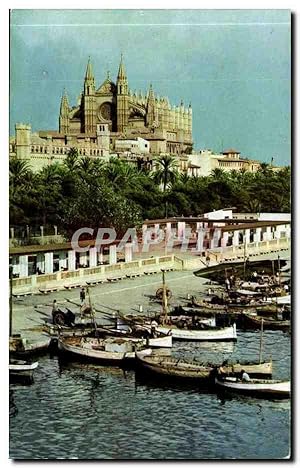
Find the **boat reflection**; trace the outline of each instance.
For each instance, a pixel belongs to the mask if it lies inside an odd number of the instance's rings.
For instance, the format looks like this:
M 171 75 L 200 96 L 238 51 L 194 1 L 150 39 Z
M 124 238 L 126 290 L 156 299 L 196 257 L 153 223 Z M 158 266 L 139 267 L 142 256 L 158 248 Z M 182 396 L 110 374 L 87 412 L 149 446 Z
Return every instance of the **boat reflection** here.
M 10 389 L 9 392 L 9 416 L 10 418 L 16 416 L 18 414 L 18 410 L 16 405 L 15 402 L 14 398 L 14 394 L 13 390 Z
M 202 379 L 204 380 L 189 380 L 177 378 L 170 378 L 170 376 L 165 376 L 161 375 L 157 376 L 151 373 L 151 374 L 143 370 L 144 369 L 137 368 L 135 372 L 135 387 L 137 392 L 140 386 L 150 391 L 161 390 L 178 392 L 199 393 L 213 393 L 214 389 L 209 381 Z
M 86 379 L 89 372 L 93 372 L 99 374 L 108 375 L 112 375 L 124 378 L 126 378 L 128 371 L 125 369 L 119 367 L 107 366 L 103 366 L 96 364 L 92 363 L 88 363 L 77 361 L 71 361 L 63 359 L 59 357 L 58 359 L 59 373 L 60 378 L 63 374 L 68 373 L 72 376 L 78 378 L 79 375 Z M 77 372 L 80 371 L 80 373 Z

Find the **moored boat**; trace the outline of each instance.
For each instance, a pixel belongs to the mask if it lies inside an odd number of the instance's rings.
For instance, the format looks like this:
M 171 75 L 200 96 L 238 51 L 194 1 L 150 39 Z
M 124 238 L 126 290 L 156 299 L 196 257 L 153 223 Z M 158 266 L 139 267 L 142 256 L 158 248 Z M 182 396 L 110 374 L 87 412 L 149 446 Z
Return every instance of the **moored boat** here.
M 165 333 L 171 332 L 174 340 L 197 341 L 236 341 L 237 339 L 236 325 L 234 324 L 228 327 L 220 328 L 215 327 L 210 329 L 181 329 L 173 325 L 169 326 L 166 325 L 157 327 L 157 331 Z
M 218 368 L 215 364 L 201 363 L 194 360 L 190 361 L 169 356 L 161 356 L 155 355 L 145 356 L 137 352 L 136 355 L 138 362 L 143 369 L 151 372 L 157 374 L 174 378 L 187 379 L 208 379 L 214 376 L 214 371 Z M 272 373 L 272 362 L 266 363 L 250 363 L 242 365 L 238 363 L 234 364 L 227 364 L 222 366 L 222 372 L 228 375 L 236 375 L 240 374 L 242 368 L 244 370 L 251 376 L 270 376 Z
M 38 367 L 38 362 L 29 363 L 23 360 L 20 360 L 10 359 L 9 366 L 9 373 L 10 377 L 14 377 L 27 378 L 32 379 L 33 375 L 33 371 Z
M 243 381 L 235 377 L 227 377 L 223 378 L 217 377 L 215 380 L 215 384 L 220 388 L 224 390 L 228 390 L 254 396 L 257 395 L 267 396 L 279 398 L 286 398 L 290 396 L 290 381 L 276 380 L 255 379 L 251 379 L 248 381 Z
M 10 337 L 9 342 L 9 352 L 16 357 L 24 357 L 36 354 L 41 354 L 47 352 L 52 338 L 45 337 L 41 340 L 37 341 L 30 341 L 26 338 L 24 338 L 19 335 L 15 335 Z
M 201 363 L 192 362 L 194 361 L 189 362 L 185 360 L 176 358 L 169 356 L 145 356 L 138 352 L 137 351 L 136 357 L 139 364 L 145 369 L 154 373 L 175 378 L 192 379 L 208 379 L 213 369 L 213 366 L 205 365 Z
M 263 321 L 265 330 L 274 330 L 289 331 L 290 329 L 290 320 L 280 320 L 268 319 L 264 318 Z M 261 323 L 262 319 L 261 317 L 244 313 L 243 316 L 246 327 L 248 326 L 249 327 L 253 329 L 258 329 L 261 327 Z
M 138 343 L 128 340 L 124 340 L 121 338 L 115 338 L 105 339 L 82 337 L 58 337 L 58 348 L 60 352 L 69 354 L 74 357 L 96 361 L 101 364 L 105 364 L 108 363 L 118 365 L 135 359 L 135 353 L 137 350 L 144 354 L 151 354 L 153 350 L 144 347 L 143 343 Z
M 228 376 L 239 375 L 243 369 L 249 376 L 259 378 L 263 376 L 268 377 L 272 376 L 272 367 L 273 369 L 272 361 L 268 361 L 264 362 L 255 362 L 239 363 L 241 362 L 233 363 L 227 363 L 222 365 L 222 372 Z

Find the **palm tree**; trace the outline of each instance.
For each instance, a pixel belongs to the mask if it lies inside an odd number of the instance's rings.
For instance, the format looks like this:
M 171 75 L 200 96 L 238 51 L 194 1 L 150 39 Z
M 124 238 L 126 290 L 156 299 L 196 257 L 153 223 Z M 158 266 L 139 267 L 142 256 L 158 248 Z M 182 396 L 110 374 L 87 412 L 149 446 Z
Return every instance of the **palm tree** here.
M 9 167 L 10 183 L 13 190 L 16 187 L 25 180 L 25 179 L 28 175 L 30 171 L 29 166 L 27 161 L 15 158 L 11 158 L 9 162 Z
M 260 173 L 264 175 L 265 176 L 269 175 L 273 172 L 272 171 L 269 164 L 264 162 L 263 161 L 260 165 L 260 166 L 257 173 L 259 174 Z
M 64 165 L 66 166 L 69 171 L 72 171 L 78 167 L 78 162 L 79 156 L 78 149 L 73 147 L 71 147 L 69 152 L 67 156 L 64 161 Z
M 155 159 L 156 164 L 157 166 L 156 170 L 152 174 L 153 181 L 161 185 L 163 190 L 164 195 L 166 195 L 167 188 L 171 188 L 178 179 L 179 175 L 177 162 L 175 158 L 169 155 L 166 155 Z M 165 196 L 165 218 L 167 218 L 168 202 Z
M 212 170 L 210 176 L 215 179 L 219 181 L 222 180 L 224 180 L 228 178 L 228 173 L 226 173 L 223 169 L 217 168 L 216 168 Z
M 185 186 L 190 182 L 191 178 L 192 177 L 188 175 L 186 171 L 185 173 L 181 173 L 179 176 L 179 180 L 180 184 L 183 184 L 181 185 Z
M 105 167 L 105 171 L 106 175 L 109 180 L 116 188 L 120 189 L 129 188 L 138 183 L 142 175 L 141 171 L 138 170 L 133 166 L 127 163 L 116 158 L 111 158 Z
M 93 166 L 93 161 L 90 157 L 86 156 L 84 157 L 82 157 L 78 162 L 77 168 L 78 168 L 80 176 L 84 179 L 85 179 L 87 175 L 91 175 L 93 172 L 94 167 Z
M 243 203 L 243 208 L 245 212 L 250 213 L 260 213 L 262 208 L 261 204 L 259 200 L 255 198 L 250 198 L 252 199 L 249 199 Z
M 164 192 L 166 192 L 167 188 L 173 185 L 178 178 L 179 174 L 178 173 L 178 167 L 177 162 L 175 158 L 169 155 L 167 155 L 160 157 L 156 158 L 155 161 L 157 165 L 157 169 L 153 172 L 152 177 L 155 182 L 161 184 Z
M 51 211 L 51 208 L 56 209 L 59 201 L 61 191 L 62 173 L 62 169 L 60 164 L 56 163 L 49 166 L 44 166 L 38 175 L 39 189 L 39 199 L 42 215 L 42 220 L 44 227 L 46 224 L 48 211 Z

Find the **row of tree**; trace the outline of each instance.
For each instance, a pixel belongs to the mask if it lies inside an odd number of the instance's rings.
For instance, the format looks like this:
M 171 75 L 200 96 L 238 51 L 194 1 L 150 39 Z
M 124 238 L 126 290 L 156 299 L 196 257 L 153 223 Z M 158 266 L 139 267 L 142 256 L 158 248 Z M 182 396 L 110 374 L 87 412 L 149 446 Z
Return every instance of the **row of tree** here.
M 113 227 L 121 234 L 129 227 L 138 225 L 145 219 L 154 219 L 173 216 L 196 216 L 206 212 L 226 207 L 234 207 L 241 212 L 290 212 L 290 167 L 285 167 L 275 173 L 267 164 L 262 164 L 258 173 L 252 173 L 241 170 L 228 173 L 216 168 L 209 177 L 192 177 L 178 173 L 175 159 L 169 156 L 158 158 L 156 171 L 150 172 L 140 164 L 136 167 L 112 157 L 107 163 L 97 159 L 79 157 L 76 150 L 72 149 L 63 164 L 53 164 L 45 167 L 38 172 L 32 172 L 24 160 L 10 159 L 10 225 L 15 226 L 24 226 L 57 225 L 60 231 L 70 237 L 75 230 L 81 227 Z

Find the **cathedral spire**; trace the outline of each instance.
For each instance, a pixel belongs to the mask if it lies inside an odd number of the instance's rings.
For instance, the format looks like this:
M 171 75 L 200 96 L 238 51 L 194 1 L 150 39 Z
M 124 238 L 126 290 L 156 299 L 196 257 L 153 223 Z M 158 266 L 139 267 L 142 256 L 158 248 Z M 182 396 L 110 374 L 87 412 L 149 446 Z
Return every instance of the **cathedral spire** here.
M 94 76 L 91 62 L 90 55 L 89 57 L 86 70 L 85 80 L 94 80 Z
M 65 88 L 64 88 L 61 100 L 60 111 L 60 115 L 66 115 L 66 114 L 69 110 L 69 104 L 68 99 Z
M 117 93 L 120 95 L 128 95 L 128 82 L 126 74 L 125 67 L 123 61 L 123 54 L 121 54 L 121 59 L 120 63 L 119 68 L 117 79 Z
M 66 92 L 66 90 L 64 89 L 61 100 L 60 110 L 59 123 L 59 131 L 64 134 L 68 133 L 69 129 L 69 122 L 70 124 L 69 117 L 69 111 L 70 111 L 68 99 Z
M 119 68 L 117 79 L 120 80 L 127 80 L 126 72 L 125 67 L 123 61 L 123 54 L 121 54 L 121 58 Z
M 155 97 L 154 92 L 152 87 L 152 83 L 150 83 L 150 87 L 149 87 L 147 103 L 147 104 L 149 108 L 149 104 L 150 106 L 154 106 L 155 102 Z
M 94 95 L 95 89 L 95 82 L 94 75 L 91 62 L 90 55 L 88 61 L 87 65 L 85 78 L 84 83 L 84 95 Z

